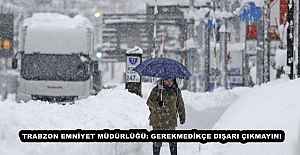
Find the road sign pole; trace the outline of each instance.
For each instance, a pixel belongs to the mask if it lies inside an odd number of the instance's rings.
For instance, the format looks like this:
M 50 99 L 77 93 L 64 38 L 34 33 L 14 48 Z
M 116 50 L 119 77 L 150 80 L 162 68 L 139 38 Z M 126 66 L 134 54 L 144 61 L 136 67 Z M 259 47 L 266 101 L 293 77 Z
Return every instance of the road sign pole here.
M 142 96 L 142 78 L 137 72 L 133 71 L 134 68 L 139 65 L 142 61 L 142 49 L 136 47 L 132 49 L 127 51 L 126 56 L 126 77 L 125 90 L 126 88 L 129 92 L 134 93 L 140 96 Z
M 289 3 L 287 19 L 288 24 L 287 35 L 287 66 L 291 67 L 290 68 L 289 77 L 290 79 L 294 79 L 294 17 L 293 19 L 294 13 L 294 2 L 293 0 L 289 0 Z

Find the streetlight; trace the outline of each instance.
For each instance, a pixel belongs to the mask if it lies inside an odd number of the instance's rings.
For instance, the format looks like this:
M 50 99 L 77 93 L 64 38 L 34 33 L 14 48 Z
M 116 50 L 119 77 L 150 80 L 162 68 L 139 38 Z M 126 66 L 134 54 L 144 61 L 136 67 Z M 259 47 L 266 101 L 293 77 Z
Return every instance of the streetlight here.
M 98 18 L 102 15 L 102 12 L 98 11 L 97 10 L 94 14 L 95 17 Z
M 96 55 L 97 58 L 101 59 L 102 57 L 102 53 L 101 52 L 97 52 Z

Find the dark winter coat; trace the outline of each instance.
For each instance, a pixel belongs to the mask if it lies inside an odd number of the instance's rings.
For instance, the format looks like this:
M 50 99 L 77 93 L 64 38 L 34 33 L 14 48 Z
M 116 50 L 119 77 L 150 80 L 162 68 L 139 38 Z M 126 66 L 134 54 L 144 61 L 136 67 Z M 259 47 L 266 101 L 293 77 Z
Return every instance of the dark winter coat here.
M 153 88 L 147 101 L 147 104 L 149 108 L 150 112 L 149 121 L 150 119 L 150 124 L 153 128 L 154 129 L 174 129 L 177 125 L 177 115 L 179 115 L 180 120 L 181 124 L 185 122 L 185 109 L 183 100 L 180 89 L 176 87 L 160 89 L 157 86 Z M 161 103 L 161 98 L 160 93 L 162 93 L 162 101 Z

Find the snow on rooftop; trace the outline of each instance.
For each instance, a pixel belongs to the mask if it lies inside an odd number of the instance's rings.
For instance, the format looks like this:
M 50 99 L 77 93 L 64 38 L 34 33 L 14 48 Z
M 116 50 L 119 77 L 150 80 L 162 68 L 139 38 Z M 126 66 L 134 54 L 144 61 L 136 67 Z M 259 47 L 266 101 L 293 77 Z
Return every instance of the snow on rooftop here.
M 86 28 L 93 28 L 92 24 L 87 18 L 80 15 L 78 15 L 72 18 L 68 16 L 56 13 L 34 13 L 32 17 L 25 19 L 24 22 L 23 26 L 32 27 L 30 28 L 43 27 L 54 28 L 58 27 L 73 28 L 81 28 L 79 27 Z
M 126 18 L 124 19 L 107 19 L 105 22 L 105 24 L 109 24 L 120 23 L 144 23 L 147 21 L 143 19 L 134 19 L 130 18 Z
M 157 0 L 157 5 L 189 5 L 189 0 Z M 146 4 L 147 3 L 150 5 L 155 5 L 155 0 L 146 0 Z
M 157 0 L 157 4 L 160 5 L 188 5 L 190 4 L 190 0 Z M 210 0 L 195 0 L 194 3 L 194 5 L 199 6 L 205 5 L 208 2 L 210 2 Z M 155 5 L 155 0 L 146 0 L 146 4 L 147 3 L 150 5 Z

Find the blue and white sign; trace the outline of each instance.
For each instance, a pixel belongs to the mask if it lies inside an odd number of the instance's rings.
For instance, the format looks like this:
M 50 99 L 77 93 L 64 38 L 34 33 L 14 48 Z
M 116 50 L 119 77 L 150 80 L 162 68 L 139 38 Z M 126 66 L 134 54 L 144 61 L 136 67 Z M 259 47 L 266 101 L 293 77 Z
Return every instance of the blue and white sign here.
M 136 72 L 132 70 L 141 63 L 141 57 L 135 56 L 127 56 L 127 63 L 126 78 L 126 82 L 140 82 L 141 80 L 141 78 L 140 75 Z
M 141 63 L 141 58 L 137 56 L 127 56 L 127 64 L 128 68 L 132 68 L 133 66 L 133 68 L 137 66 Z
M 128 63 L 132 65 L 136 65 L 138 61 L 138 58 L 134 57 L 129 57 L 128 62 Z
M 256 22 L 260 20 L 262 16 L 262 11 L 261 7 L 255 6 L 257 5 L 253 2 L 249 2 L 241 11 L 240 13 L 240 17 L 241 21 L 248 22 Z

